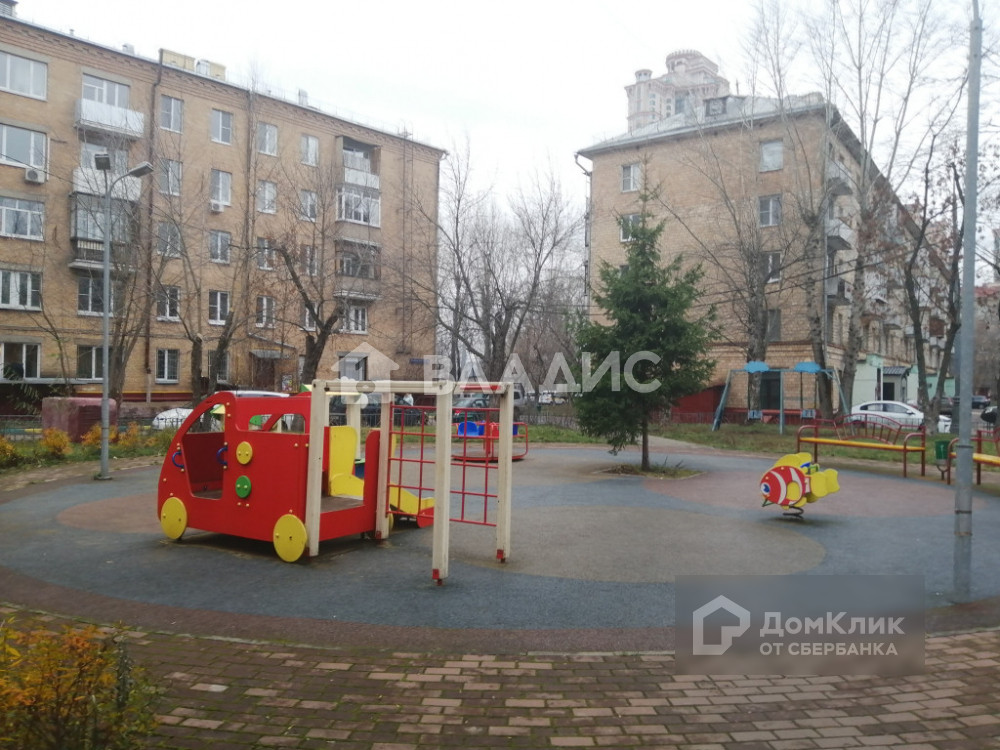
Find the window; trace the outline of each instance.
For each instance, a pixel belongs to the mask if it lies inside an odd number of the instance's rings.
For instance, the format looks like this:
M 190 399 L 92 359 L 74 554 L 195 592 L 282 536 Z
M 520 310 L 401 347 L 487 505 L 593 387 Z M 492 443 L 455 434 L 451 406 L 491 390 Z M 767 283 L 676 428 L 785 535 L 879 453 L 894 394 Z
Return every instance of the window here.
M 319 150 L 319 141 L 317 137 L 309 135 L 303 134 L 300 141 L 300 152 L 301 162 L 306 165 L 313 166 L 318 166 Z
M 266 328 L 273 328 L 275 324 L 275 298 L 268 296 L 258 296 L 256 300 L 256 323 L 257 327 Z
M 377 279 L 380 275 L 380 262 L 379 258 L 380 250 L 377 245 L 362 243 L 346 243 L 342 246 L 338 246 L 337 255 L 337 271 L 341 276 Z
M 300 214 L 301 218 L 312 221 L 315 221 L 317 217 L 317 196 L 316 192 L 309 190 L 300 190 Z
M 781 223 L 781 198 L 778 194 L 771 196 L 767 196 L 759 198 L 759 221 L 761 227 L 776 226 Z
M 319 261 L 315 246 L 309 245 L 303 245 L 301 249 L 302 255 L 302 265 L 304 274 L 312 277 L 317 276 L 319 272 Z
M 160 122 L 160 128 L 175 132 L 182 132 L 183 128 L 183 100 L 169 96 L 161 95 Z
M 213 109 L 211 115 L 211 139 L 215 142 L 225 144 L 232 144 L 233 120 L 233 115 L 231 112 Z
M 377 194 L 369 194 L 364 189 L 345 185 L 338 190 L 338 219 L 360 223 L 372 226 L 380 226 L 380 200 Z
M 0 371 L 4 380 L 20 380 L 26 378 L 40 378 L 39 364 L 40 358 L 40 345 L 36 343 L 28 343 L 13 341 L 2 341 L 0 345 Z
M 0 196 L 0 236 L 37 240 L 43 240 L 43 227 L 44 203 Z
M 214 377 L 217 382 L 229 382 L 229 360 L 228 351 L 223 351 L 221 356 L 217 350 L 212 350 L 208 354 L 209 378 Z
M 0 270 L 0 308 L 27 310 L 41 310 L 41 274 L 36 272 L 5 270 Z
M 103 200 L 101 196 L 77 193 L 71 202 L 72 220 L 71 231 L 74 238 L 102 242 L 104 237 L 104 215 Z M 135 225 L 133 214 L 134 206 L 127 201 L 112 198 L 112 242 L 125 244 L 131 242 Z
M 47 137 L 44 133 L 7 125 L 0 124 L 0 163 L 44 169 L 46 165 Z
M 89 380 L 98 380 L 103 379 L 103 352 L 102 347 L 81 345 L 77 347 L 77 363 L 76 374 L 77 378 Z M 112 358 L 114 351 L 109 349 L 109 360 Z
M 705 103 L 706 109 L 706 114 L 710 116 L 716 116 L 725 114 L 726 106 L 726 102 L 725 98 L 713 98 L 711 99 L 707 99 Z
M 85 314 L 102 314 L 104 305 L 103 280 L 101 275 L 81 275 L 78 280 L 78 313 Z M 109 306 L 109 312 L 113 314 L 114 310 L 114 299 L 112 295 Z
M 343 331 L 353 333 L 367 333 L 367 307 L 359 305 L 347 304 L 344 310 Z
M 316 319 L 311 313 L 308 307 L 303 303 L 303 329 L 307 331 L 315 331 L 317 327 Z
M 273 270 L 274 266 L 274 249 L 271 244 L 269 239 L 258 237 L 256 241 L 257 250 L 256 254 L 257 266 L 259 270 Z
M 233 174 L 212 168 L 210 178 L 210 184 L 211 200 L 219 202 L 225 205 L 231 205 L 232 195 L 232 175 Z
M 157 292 L 157 319 L 164 320 L 176 321 L 180 319 L 180 288 L 176 286 L 164 286 Z
M 257 148 L 258 152 L 268 155 L 277 155 L 277 145 L 278 129 L 276 125 L 265 123 L 259 123 L 257 127 Z
M 215 325 L 224 325 L 229 314 L 229 292 L 212 290 L 209 293 L 209 323 Z
M 767 312 L 767 340 L 770 342 L 781 340 L 781 309 L 769 309 Z
M 783 168 L 783 143 L 781 140 L 761 141 L 760 148 L 760 162 L 759 171 L 763 172 L 779 170 Z
M 639 163 L 622 165 L 622 192 L 632 192 L 640 189 L 641 171 L 641 167 Z
M 175 224 L 171 222 L 159 222 L 157 226 L 157 252 L 167 257 L 181 257 L 182 240 L 179 227 Z
M 209 242 L 210 260 L 217 263 L 228 264 L 230 261 L 230 255 L 231 235 L 229 232 L 213 230 L 209 232 Z
M 634 229 L 641 225 L 641 214 L 630 214 L 621 216 L 620 227 L 620 242 L 631 242 L 634 238 Z
M 777 251 L 773 252 L 766 252 L 761 255 L 762 271 L 762 275 L 765 283 L 779 282 L 780 278 L 781 253 Z
M 10 92 L 38 99 L 45 99 L 47 94 L 47 64 L 0 51 L 0 89 Z
M 167 159 L 161 159 L 160 165 L 161 167 L 159 175 L 159 191 L 164 194 L 177 196 L 181 193 L 182 164 L 178 161 Z
M 107 80 L 84 73 L 83 77 L 82 98 L 120 108 L 128 108 L 130 89 L 128 85 Z
M 156 381 L 161 383 L 165 382 L 176 383 L 179 379 L 178 375 L 179 371 L 179 350 L 175 349 L 158 349 L 156 361 Z
M 276 214 L 277 186 L 275 182 L 260 180 L 258 186 L 256 197 L 256 207 L 258 212 Z

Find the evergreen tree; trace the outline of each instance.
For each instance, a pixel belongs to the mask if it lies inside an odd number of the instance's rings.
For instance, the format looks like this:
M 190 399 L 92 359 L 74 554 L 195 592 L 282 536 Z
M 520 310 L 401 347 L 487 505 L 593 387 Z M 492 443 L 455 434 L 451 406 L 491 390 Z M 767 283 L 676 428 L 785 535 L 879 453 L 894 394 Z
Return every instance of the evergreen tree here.
M 627 264 L 618 269 L 604 262 L 599 270 L 600 284 L 593 298 L 603 311 L 608 323 L 588 322 L 582 325 L 577 336 L 581 352 L 589 353 L 594 368 L 593 377 L 602 376 L 592 383 L 584 366 L 584 391 L 577 401 L 577 417 L 584 433 L 607 439 L 615 453 L 641 436 L 642 470 L 649 470 L 649 423 L 655 412 L 669 408 L 680 398 L 705 388 L 715 364 L 706 354 L 717 335 L 714 306 L 697 312 L 694 307 L 701 294 L 699 287 L 703 274 L 700 266 L 683 270 L 680 257 L 663 266 L 657 246 L 665 223 L 650 224 L 651 216 L 643 210 L 637 223 L 618 218 L 623 235 L 628 237 Z

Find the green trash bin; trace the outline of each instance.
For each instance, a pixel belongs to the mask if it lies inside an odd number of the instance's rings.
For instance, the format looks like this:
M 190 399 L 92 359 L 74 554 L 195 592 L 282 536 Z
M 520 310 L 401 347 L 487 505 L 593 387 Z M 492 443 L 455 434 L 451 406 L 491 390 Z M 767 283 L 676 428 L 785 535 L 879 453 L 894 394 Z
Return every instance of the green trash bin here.
M 949 440 L 937 440 L 935 443 L 935 460 L 941 462 L 945 462 L 948 460 Z

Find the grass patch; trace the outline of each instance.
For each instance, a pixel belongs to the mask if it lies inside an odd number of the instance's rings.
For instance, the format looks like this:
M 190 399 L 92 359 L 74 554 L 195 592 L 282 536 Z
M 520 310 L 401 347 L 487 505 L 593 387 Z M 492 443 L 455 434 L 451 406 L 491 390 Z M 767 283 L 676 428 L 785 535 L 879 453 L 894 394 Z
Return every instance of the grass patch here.
M 652 466 L 649 470 L 643 471 L 638 464 L 619 464 L 605 471 L 605 473 L 628 476 L 640 476 L 644 477 L 676 479 L 699 475 L 701 471 L 685 468 L 679 465 L 673 466 L 667 466 L 664 462 L 664 465 L 656 466 Z
M 605 440 L 586 435 L 580 431 L 565 427 L 541 424 L 541 425 L 528 425 L 528 435 L 529 443 L 568 443 L 591 444 L 604 444 Z

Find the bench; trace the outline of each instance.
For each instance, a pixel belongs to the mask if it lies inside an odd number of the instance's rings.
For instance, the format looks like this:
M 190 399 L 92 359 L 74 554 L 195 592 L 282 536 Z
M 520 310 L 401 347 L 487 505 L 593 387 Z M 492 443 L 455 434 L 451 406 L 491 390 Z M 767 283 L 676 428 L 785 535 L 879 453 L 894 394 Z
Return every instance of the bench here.
M 982 466 L 1000 466 L 1000 427 L 988 430 L 978 429 L 971 439 L 974 447 L 972 459 L 976 472 L 976 485 L 981 484 Z M 943 471 L 949 485 L 951 484 L 952 468 L 957 457 L 954 450 L 959 438 L 955 438 L 950 441 Z M 991 446 L 993 450 L 992 454 L 984 451 Z
M 817 420 L 799 427 L 796 434 L 796 452 L 802 451 L 802 445 L 811 445 L 814 462 L 819 463 L 819 446 L 824 445 L 893 452 L 903 455 L 903 477 L 907 476 L 909 454 L 919 454 L 921 467 L 921 477 L 926 473 L 926 437 L 922 428 L 916 431 L 904 431 L 915 429 L 878 414 L 850 415 L 833 420 Z

